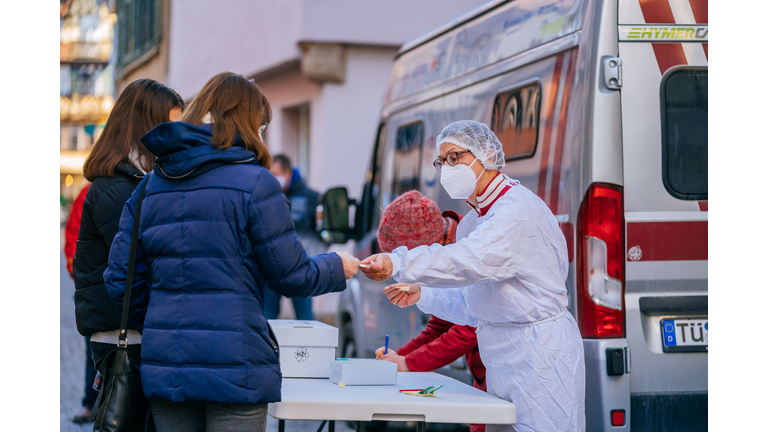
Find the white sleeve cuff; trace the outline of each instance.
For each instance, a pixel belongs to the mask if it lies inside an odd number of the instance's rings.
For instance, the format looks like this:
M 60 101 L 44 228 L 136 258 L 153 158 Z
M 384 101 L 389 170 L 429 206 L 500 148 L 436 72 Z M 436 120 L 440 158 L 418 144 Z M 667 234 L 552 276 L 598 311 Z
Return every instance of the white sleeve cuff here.
M 421 311 L 427 313 L 432 313 L 428 309 L 431 302 L 433 296 L 431 292 L 431 288 L 427 287 L 421 287 L 420 298 L 416 305 Z
M 400 282 L 399 277 L 399 272 L 401 263 L 401 259 L 398 254 L 392 253 L 390 253 L 386 255 L 388 255 L 392 263 L 392 273 L 391 277 L 395 278 L 396 282 Z

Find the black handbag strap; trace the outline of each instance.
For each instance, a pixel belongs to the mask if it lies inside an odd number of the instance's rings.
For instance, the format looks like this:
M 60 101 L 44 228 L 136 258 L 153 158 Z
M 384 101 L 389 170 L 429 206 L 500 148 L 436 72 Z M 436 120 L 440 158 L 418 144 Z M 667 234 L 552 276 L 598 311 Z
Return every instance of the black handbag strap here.
M 134 220 L 130 246 L 129 259 L 123 303 L 121 322 L 121 328 L 117 345 L 121 347 L 121 341 L 126 343 L 122 346 L 127 346 L 127 328 L 130 305 L 131 295 L 133 284 L 136 260 L 136 255 L 139 241 L 138 237 L 142 204 L 146 193 L 146 187 L 150 179 L 151 173 L 149 173 L 143 184 L 136 206 L 134 214 Z

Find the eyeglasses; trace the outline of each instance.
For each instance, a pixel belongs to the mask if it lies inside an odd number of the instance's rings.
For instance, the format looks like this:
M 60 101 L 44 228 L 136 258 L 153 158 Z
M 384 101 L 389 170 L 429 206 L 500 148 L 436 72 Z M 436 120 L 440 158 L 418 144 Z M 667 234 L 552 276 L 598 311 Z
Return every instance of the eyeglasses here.
M 462 154 L 470 153 L 469 149 L 461 152 L 456 151 L 448 153 L 444 159 L 439 157 L 433 162 L 433 166 L 440 172 L 444 163 L 446 163 L 450 166 L 453 166 L 457 165 Z

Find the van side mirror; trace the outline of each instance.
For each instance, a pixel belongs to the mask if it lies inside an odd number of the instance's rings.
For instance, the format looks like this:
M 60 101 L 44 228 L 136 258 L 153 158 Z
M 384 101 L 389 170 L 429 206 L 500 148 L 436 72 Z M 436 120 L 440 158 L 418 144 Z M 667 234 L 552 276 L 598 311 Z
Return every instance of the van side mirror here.
M 354 237 L 353 232 L 349 224 L 349 204 L 356 204 L 349 199 L 346 187 L 338 187 L 327 190 L 323 197 L 322 228 L 320 235 L 321 239 L 327 244 L 338 243 L 344 244 L 350 239 Z

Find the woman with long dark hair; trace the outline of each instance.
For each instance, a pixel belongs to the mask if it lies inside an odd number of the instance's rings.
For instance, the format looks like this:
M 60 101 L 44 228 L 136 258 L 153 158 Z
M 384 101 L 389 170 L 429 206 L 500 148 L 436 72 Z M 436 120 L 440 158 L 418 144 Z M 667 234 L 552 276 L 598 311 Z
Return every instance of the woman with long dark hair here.
M 154 155 L 141 143 L 140 138 L 158 124 L 179 119 L 184 101 L 174 90 L 150 79 L 140 79 L 129 84 L 117 99 L 103 130 L 84 165 L 84 176 L 92 183 L 84 201 L 81 222 L 73 265 L 77 330 L 90 341 L 94 363 L 103 376 L 102 362 L 116 347 L 122 312 L 109 297 L 104 284 L 103 273 L 107 266 L 108 254 L 113 240 L 118 231 L 118 225 L 124 205 L 138 184 L 153 167 Z M 134 326 L 130 326 L 128 341 L 132 363 L 139 365 L 141 336 Z
M 161 124 L 142 138 L 144 145 L 157 156 L 153 175 L 143 181 L 126 205 L 104 275 L 107 289 L 114 303 L 120 304 L 124 295 L 136 206 L 141 187 L 146 187 L 140 215 L 130 318 L 136 325 L 143 325 L 141 378 L 145 395 L 149 397 L 157 431 L 262 431 L 266 426 L 267 403 L 280 401 L 281 380 L 279 348 L 263 313 L 265 290 L 270 288 L 288 297 L 306 297 L 344 290 L 346 280 L 356 273 L 360 262 L 347 252 L 321 254 L 309 259 L 295 231 L 286 196 L 270 169 L 272 158 L 261 136 L 272 116 L 268 101 L 254 83 L 237 74 L 221 73 L 208 80 L 179 122 Z

